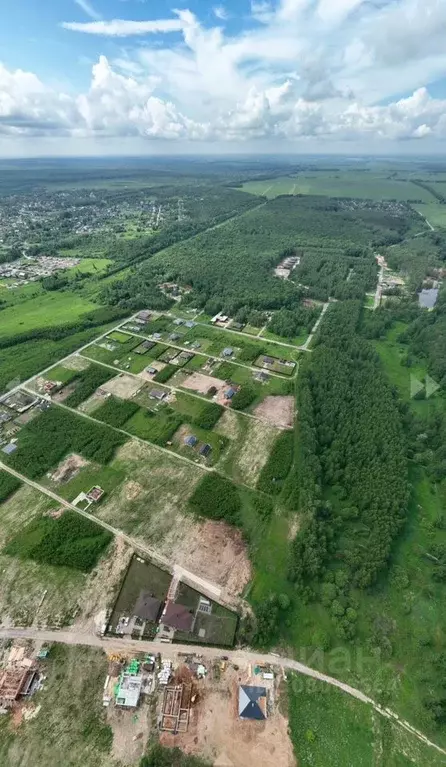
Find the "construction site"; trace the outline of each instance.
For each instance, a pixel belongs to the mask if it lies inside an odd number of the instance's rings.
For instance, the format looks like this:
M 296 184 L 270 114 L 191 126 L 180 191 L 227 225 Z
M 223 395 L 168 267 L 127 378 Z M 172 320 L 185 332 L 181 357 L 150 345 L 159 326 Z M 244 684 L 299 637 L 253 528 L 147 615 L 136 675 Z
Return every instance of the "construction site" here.
M 0 650 L 0 714 L 6 714 L 12 711 L 16 711 L 33 696 L 35 692 L 41 689 L 45 677 L 43 671 L 43 664 L 47 655 L 47 648 L 42 648 L 36 653 L 31 645 L 25 646 L 14 646 Z

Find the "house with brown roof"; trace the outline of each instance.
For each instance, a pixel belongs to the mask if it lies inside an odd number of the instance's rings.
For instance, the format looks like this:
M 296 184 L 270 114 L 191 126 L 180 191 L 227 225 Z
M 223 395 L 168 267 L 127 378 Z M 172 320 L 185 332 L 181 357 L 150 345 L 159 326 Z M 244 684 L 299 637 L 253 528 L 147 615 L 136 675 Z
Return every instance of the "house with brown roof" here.
M 194 621 L 194 615 L 190 610 L 190 609 L 182 605 L 171 602 L 167 602 L 162 618 L 162 623 L 172 628 L 180 631 L 191 632 Z

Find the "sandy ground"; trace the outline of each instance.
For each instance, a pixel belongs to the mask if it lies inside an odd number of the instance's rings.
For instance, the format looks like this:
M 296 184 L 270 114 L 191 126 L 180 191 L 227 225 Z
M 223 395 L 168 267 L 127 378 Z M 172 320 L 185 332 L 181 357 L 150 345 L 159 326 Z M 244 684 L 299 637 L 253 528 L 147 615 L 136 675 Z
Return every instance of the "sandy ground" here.
M 159 372 L 166 367 L 166 363 L 156 360 L 152 362 L 147 362 L 147 366 L 152 368 Z M 156 374 L 150 374 L 144 370 L 139 373 L 139 377 L 146 381 L 152 382 Z
M 66 360 L 63 363 L 63 367 L 68 368 L 66 369 L 77 371 L 81 371 L 87 369 L 91 364 L 90 360 L 79 355 L 75 355 Z
M 172 554 L 176 562 L 194 573 L 222 586 L 227 597 L 231 601 L 241 593 L 251 578 L 252 572 L 246 546 L 240 531 L 222 522 L 208 521 L 201 523 L 195 523 L 183 530 L 183 534 Z
M 101 389 L 123 399 L 130 399 L 136 394 L 143 385 L 141 381 L 134 377 L 123 373 L 101 385 Z
M 56 392 L 52 395 L 52 400 L 57 403 L 58 402 L 63 402 L 75 391 L 76 387 L 76 381 L 68 384 L 60 390 Z
M 89 462 L 87 461 L 79 455 L 71 454 L 64 459 L 50 476 L 53 481 L 57 483 L 66 483 L 75 477 L 83 467 L 87 466 Z
M 115 538 L 107 552 L 107 556 L 102 559 L 95 570 L 89 575 L 81 595 L 81 600 L 79 606 L 80 610 L 76 618 L 74 625 L 75 630 L 83 633 L 87 633 L 92 631 L 99 632 L 106 619 L 106 612 L 116 597 L 124 572 L 130 561 L 133 551 L 121 538 Z
M 161 733 L 161 742 L 168 746 L 177 745 L 188 754 L 197 754 L 210 761 L 216 767 L 288 767 L 295 767 L 296 763 L 288 733 L 288 722 L 278 709 L 277 703 L 272 714 L 264 721 L 242 721 L 238 715 L 238 684 L 245 681 L 244 675 L 239 677 L 239 673 L 231 669 L 225 672 L 220 681 L 206 681 L 199 688 L 199 700 L 196 706 L 192 708 L 188 733 L 174 735 L 167 733 Z
M 269 395 L 255 408 L 254 413 L 257 417 L 261 418 L 276 426 L 283 428 L 293 427 L 295 403 L 293 396 L 285 396 Z
M 112 756 L 118 761 L 120 765 L 136 765 L 144 754 L 150 731 L 150 708 L 148 704 L 143 703 L 137 710 L 127 711 L 119 709 L 112 705 L 107 709 L 107 723 L 112 727 L 113 733 L 113 739 Z
M 194 373 L 186 379 L 182 384 L 183 388 L 192 390 L 205 395 L 211 387 L 215 387 L 219 393 L 223 389 L 227 388 L 226 382 L 221 379 L 199 373 Z

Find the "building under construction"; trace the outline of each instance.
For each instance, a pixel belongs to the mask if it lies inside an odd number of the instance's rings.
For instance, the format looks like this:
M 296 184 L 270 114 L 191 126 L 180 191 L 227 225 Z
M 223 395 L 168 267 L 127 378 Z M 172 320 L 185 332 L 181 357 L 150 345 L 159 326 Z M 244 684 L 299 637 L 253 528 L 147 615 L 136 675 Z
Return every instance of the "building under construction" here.
M 184 733 L 188 730 L 191 703 L 192 693 L 192 684 L 179 684 L 175 685 L 167 686 L 164 692 L 164 696 L 161 716 L 160 727 L 161 730 L 175 733 Z
M 20 697 L 29 695 L 32 690 L 37 674 L 37 669 L 33 667 L 29 668 L 11 668 L 0 671 L 0 708 L 10 708 Z

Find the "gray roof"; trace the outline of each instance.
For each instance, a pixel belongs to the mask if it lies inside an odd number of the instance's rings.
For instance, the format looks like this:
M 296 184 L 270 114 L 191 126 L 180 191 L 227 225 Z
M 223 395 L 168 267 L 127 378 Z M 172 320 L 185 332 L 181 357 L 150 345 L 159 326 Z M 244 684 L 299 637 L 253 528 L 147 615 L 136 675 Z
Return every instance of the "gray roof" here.
M 264 687 L 250 686 L 240 686 L 239 691 L 239 714 L 240 718 L 245 719 L 263 720 L 266 719 L 266 712 L 259 703 L 259 699 L 266 698 L 266 690 Z
M 149 592 L 141 591 L 133 610 L 133 615 L 134 615 L 143 620 L 149 620 L 153 622 L 156 621 L 160 611 L 161 605 L 161 601 L 153 597 Z
M 141 675 L 136 676 L 124 673 L 121 678 L 116 700 L 116 705 L 133 708 L 136 708 L 138 704 L 142 688 L 143 678 Z
M 8 455 L 12 454 L 17 448 L 18 447 L 16 443 L 10 443 L 5 446 L 2 449 L 3 452 Z

